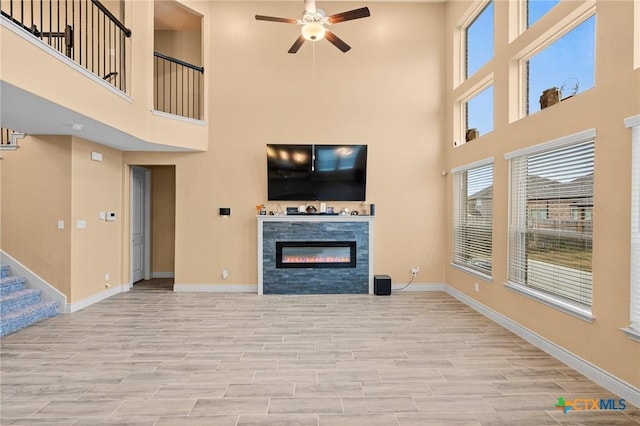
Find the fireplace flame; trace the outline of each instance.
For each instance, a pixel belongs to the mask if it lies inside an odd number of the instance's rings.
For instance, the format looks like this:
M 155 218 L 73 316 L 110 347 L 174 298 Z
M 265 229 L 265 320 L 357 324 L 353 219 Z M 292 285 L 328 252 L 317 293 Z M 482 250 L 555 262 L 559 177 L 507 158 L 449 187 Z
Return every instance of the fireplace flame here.
M 350 256 L 283 256 L 282 263 L 350 263 Z

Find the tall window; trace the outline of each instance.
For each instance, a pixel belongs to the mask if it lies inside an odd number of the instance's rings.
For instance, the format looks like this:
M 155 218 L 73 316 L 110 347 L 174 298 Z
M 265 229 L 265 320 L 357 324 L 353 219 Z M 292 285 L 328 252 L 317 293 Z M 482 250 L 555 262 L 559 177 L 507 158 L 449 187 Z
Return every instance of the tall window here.
M 465 77 L 467 78 L 472 75 L 493 57 L 494 23 L 494 7 L 493 2 L 491 0 L 469 25 L 465 28 L 465 44 L 466 48 L 465 61 Z
M 514 286 L 539 299 L 576 313 L 590 316 L 590 309 L 592 297 L 592 226 L 594 151 L 595 132 L 591 130 L 544 144 L 506 155 L 511 161 L 511 209 L 509 235 L 509 285 Z M 540 214 L 542 208 L 547 209 L 545 214 Z
M 491 277 L 492 269 L 492 230 L 493 208 L 493 158 L 472 165 L 452 170 L 454 181 L 453 245 L 453 263 Z
M 527 28 L 531 26 L 536 22 L 557 4 L 558 4 L 560 0 L 527 0 Z
M 531 114 L 540 110 L 543 92 L 554 88 L 559 90 L 551 98 L 555 97 L 559 101 L 594 87 L 595 55 L 595 14 L 528 60 L 525 64 L 527 93 L 527 113 Z
M 493 109 L 494 101 L 493 84 L 463 103 L 465 114 L 465 132 L 467 132 L 466 140 L 470 141 L 468 130 L 477 130 L 477 137 L 493 131 L 494 120 L 493 119 L 494 107 Z
M 640 115 L 625 119 L 625 125 L 632 128 L 632 180 L 631 225 L 631 270 L 630 277 L 631 281 L 630 286 L 630 327 L 623 330 L 634 340 L 640 341 Z

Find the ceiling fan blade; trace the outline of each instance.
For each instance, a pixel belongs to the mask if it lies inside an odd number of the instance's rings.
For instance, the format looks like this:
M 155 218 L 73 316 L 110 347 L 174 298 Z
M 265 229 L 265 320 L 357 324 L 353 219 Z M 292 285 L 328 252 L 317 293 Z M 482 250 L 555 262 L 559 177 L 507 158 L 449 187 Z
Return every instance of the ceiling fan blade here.
M 269 16 L 259 15 L 255 15 L 255 19 L 257 20 L 275 22 L 294 24 L 298 24 L 297 20 L 288 18 L 273 17 Z
M 316 9 L 315 0 L 304 0 L 304 4 L 305 10 L 307 13 L 316 13 Z
M 330 31 L 326 31 L 325 36 L 325 38 L 344 53 L 348 51 L 352 48 L 333 33 Z
M 305 40 L 304 36 L 300 35 L 288 51 L 288 53 L 294 54 L 298 51 L 305 41 Z
M 368 17 L 370 16 L 370 12 L 367 6 L 362 8 L 356 9 L 336 14 L 328 17 L 329 22 L 332 24 Z

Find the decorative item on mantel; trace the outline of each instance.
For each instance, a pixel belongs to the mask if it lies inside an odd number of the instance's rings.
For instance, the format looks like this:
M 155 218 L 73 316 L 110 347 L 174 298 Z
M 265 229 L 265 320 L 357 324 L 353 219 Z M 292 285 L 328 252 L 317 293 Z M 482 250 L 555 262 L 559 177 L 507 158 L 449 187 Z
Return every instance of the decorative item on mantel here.
M 256 205 L 256 208 L 257 214 L 261 215 L 265 215 L 267 214 L 266 207 L 264 204 L 259 204 L 261 205 Z

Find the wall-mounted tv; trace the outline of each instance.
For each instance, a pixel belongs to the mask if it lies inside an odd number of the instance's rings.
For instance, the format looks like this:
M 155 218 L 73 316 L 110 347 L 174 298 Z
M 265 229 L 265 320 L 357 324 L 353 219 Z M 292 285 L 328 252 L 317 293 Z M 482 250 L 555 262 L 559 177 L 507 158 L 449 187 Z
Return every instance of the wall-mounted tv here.
M 366 201 L 367 145 L 301 145 L 267 144 L 268 196 L 268 201 Z

